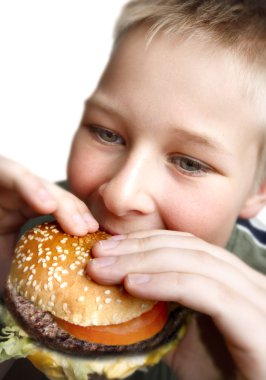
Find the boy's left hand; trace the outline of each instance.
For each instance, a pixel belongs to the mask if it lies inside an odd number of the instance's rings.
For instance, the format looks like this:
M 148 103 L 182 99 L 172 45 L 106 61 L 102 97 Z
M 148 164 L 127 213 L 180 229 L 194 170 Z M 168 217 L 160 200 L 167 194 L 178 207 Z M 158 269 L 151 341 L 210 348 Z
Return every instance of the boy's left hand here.
M 187 233 L 168 231 L 143 231 L 99 242 L 94 245 L 93 252 L 95 259 L 90 262 L 87 269 L 89 275 L 98 282 L 106 284 L 113 284 L 122 283 L 131 294 L 143 298 L 177 302 L 187 307 L 211 317 L 215 325 L 222 335 L 240 376 L 246 379 L 266 379 L 266 299 L 265 295 L 266 287 L 266 277 L 252 269 L 234 255 L 221 248 L 214 246 Z

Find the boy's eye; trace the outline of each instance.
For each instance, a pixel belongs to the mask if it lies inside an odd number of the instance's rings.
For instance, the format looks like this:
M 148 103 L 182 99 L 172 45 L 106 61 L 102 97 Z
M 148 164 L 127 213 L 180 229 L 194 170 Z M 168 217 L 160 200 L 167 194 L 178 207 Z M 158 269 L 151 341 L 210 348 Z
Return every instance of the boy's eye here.
M 125 145 L 125 142 L 123 138 L 117 134 L 108 129 L 107 129 L 93 125 L 90 125 L 89 128 L 90 133 L 91 133 L 97 137 L 97 139 L 104 143 L 118 145 Z
M 169 162 L 170 162 L 176 166 L 178 170 L 185 174 L 195 176 L 199 176 L 203 175 L 207 173 L 211 170 L 208 166 L 200 161 L 194 159 L 189 157 L 183 156 L 173 156 L 169 158 Z

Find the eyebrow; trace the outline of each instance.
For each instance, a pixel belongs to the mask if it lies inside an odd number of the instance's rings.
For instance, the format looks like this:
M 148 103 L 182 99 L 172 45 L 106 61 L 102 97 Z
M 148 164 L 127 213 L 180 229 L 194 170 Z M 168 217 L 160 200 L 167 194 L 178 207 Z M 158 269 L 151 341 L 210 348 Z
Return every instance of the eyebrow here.
M 179 137 L 190 141 L 195 144 L 205 146 L 210 149 L 223 154 L 230 154 L 224 145 L 220 143 L 208 136 L 205 136 L 201 134 L 197 133 L 193 130 L 192 132 L 186 128 L 178 126 L 174 124 L 170 124 L 170 129 L 173 133 Z M 93 106 L 98 108 L 105 112 L 113 115 L 121 119 L 126 119 L 120 107 L 111 105 L 104 100 L 106 99 L 101 99 L 101 97 L 94 97 L 92 96 L 85 101 L 85 106 Z
M 122 110 L 119 109 L 119 107 L 115 107 L 108 103 L 103 99 L 102 99 L 99 97 L 94 97 L 92 96 L 85 101 L 85 108 L 89 106 L 93 106 L 99 108 L 103 111 L 114 115 L 117 117 L 124 119 L 125 118 L 122 113 Z
M 223 144 L 219 143 L 215 140 L 207 136 L 193 132 L 188 131 L 187 129 L 172 127 L 173 132 L 179 136 L 177 137 L 180 137 L 190 141 L 193 143 L 206 146 L 206 147 L 224 154 L 229 154 L 228 150 L 227 150 Z

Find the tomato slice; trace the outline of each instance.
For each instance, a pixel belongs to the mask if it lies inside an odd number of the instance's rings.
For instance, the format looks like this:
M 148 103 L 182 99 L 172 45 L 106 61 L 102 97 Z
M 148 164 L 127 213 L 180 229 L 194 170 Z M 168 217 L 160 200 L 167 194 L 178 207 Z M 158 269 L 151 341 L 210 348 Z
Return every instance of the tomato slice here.
M 168 317 L 168 310 L 166 302 L 159 302 L 149 311 L 144 313 L 140 316 L 129 321 L 120 324 L 105 326 L 90 326 L 86 327 L 73 324 L 58 318 L 55 319 L 59 326 L 66 331 L 77 338 L 80 339 L 95 343 L 110 345 L 128 345 L 145 340 L 153 336 L 163 329 Z

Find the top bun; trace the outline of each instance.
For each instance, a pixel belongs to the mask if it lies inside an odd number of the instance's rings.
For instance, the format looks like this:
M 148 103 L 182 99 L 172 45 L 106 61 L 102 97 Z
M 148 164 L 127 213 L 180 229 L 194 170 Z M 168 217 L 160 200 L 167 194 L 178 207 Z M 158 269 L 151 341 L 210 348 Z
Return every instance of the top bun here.
M 94 283 L 85 273 L 86 264 L 91 258 L 90 251 L 95 241 L 106 239 L 110 236 L 104 232 L 98 231 L 81 237 L 69 235 L 63 231 L 57 222 L 47 222 L 36 226 L 24 234 L 17 243 L 9 277 L 15 291 L 26 299 L 34 303 L 35 307 L 48 312 L 57 317 L 77 325 L 85 326 L 118 324 L 132 319 L 139 316 L 153 307 L 156 302 L 138 299 L 128 294 L 122 286 L 104 286 Z

